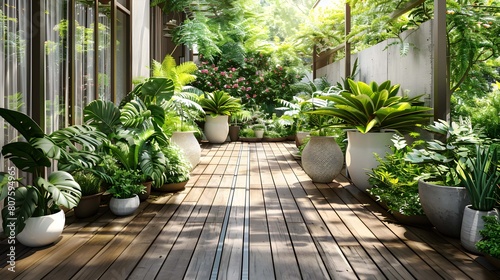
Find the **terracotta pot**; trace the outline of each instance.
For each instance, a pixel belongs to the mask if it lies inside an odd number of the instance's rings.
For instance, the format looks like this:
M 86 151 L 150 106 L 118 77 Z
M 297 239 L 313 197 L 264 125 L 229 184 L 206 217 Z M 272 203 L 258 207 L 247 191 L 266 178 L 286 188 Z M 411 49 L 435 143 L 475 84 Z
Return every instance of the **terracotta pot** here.
M 144 185 L 146 188 L 146 192 L 138 195 L 140 200 L 141 201 L 145 201 L 150 195 L 151 191 L 152 181 L 147 181 L 149 182 L 143 182 L 142 185 Z
M 232 125 L 230 126 L 229 127 L 229 134 L 230 140 L 234 142 L 234 141 L 238 141 L 239 138 L 240 126 Z
M 74 209 L 74 213 L 77 218 L 85 218 L 93 216 L 97 214 L 99 210 L 100 205 L 101 201 L 102 193 L 103 192 L 95 194 L 86 196 L 82 196 L 78 204 Z
M 184 181 L 186 182 L 172 183 L 165 184 L 159 188 L 158 189 L 159 191 L 164 192 L 176 192 L 184 190 L 186 185 L 188 181 Z

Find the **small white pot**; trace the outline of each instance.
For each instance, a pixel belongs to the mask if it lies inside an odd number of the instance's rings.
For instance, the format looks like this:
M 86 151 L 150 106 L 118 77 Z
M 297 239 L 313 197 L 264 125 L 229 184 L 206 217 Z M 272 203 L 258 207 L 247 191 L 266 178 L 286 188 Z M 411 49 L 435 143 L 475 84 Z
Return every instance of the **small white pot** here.
M 130 198 L 118 198 L 112 197 L 109 204 L 109 207 L 112 213 L 118 216 L 124 216 L 133 214 L 138 208 L 140 204 L 140 200 L 138 196 L 139 195 L 134 195 L 134 197 Z
M 264 134 L 264 129 L 255 129 L 254 131 L 256 139 L 257 138 L 263 138 Z
M 26 220 L 26 225 L 22 232 L 17 235 L 17 240 L 22 244 L 26 246 L 33 247 L 38 247 L 47 245 L 52 243 L 56 241 L 60 236 L 64 228 L 65 224 L 65 214 L 63 210 L 60 210 L 59 212 L 49 215 L 38 217 L 31 217 Z
M 477 249 L 475 245 L 482 237 L 479 231 L 483 229 L 485 224 L 482 218 L 484 216 L 496 216 L 500 215 L 496 209 L 488 211 L 481 211 L 470 208 L 471 205 L 467 205 L 465 208 L 462 221 L 460 237 L 462 246 L 468 251 L 477 254 L 481 254 Z

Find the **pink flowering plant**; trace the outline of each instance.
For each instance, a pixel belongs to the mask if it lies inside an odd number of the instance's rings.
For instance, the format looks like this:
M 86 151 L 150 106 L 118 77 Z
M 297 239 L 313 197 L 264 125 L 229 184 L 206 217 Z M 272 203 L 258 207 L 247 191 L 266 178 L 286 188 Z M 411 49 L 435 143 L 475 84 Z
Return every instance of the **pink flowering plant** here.
M 271 108 L 276 107 L 276 99 L 283 99 L 291 100 L 294 93 L 289 86 L 296 82 L 302 77 L 290 68 L 278 65 L 271 65 L 269 57 L 261 54 L 255 54 L 245 58 L 243 65 L 238 66 L 230 61 L 217 64 L 204 59 L 202 59 L 196 74 L 197 78 L 193 83 L 194 86 L 206 92 L 212 92 L 218 90 L 222 90 L 229 93 L 232 97 L 240 97 L 243 104 L 249 103 Z

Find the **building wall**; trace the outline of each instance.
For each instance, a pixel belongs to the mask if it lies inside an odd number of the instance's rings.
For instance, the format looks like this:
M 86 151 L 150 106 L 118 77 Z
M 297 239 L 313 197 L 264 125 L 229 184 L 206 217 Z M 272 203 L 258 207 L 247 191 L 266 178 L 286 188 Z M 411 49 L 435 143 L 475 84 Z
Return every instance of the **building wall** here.
M 426 104 L 430 106 L 433 93 L 433 64 L 434 56 L 433 51 L 432 20 L 423 24 L 415 31 L 406 31 L 400 35 L 405 41 L 411 44 L 409 53 L 405 56 L 400 55 L 400 45 L 390 45 L 395 39 L 382 42 L 351 56 L 351 63 L 354 64 L 355 59 L 358 58 L 359 72 L 356 79 L 366 82 L 376 81 L 378 84 L 389 79 L 394 84 L 400 84 L 402 90 L 412 96 L 425 94 Z M 335 83 L 340 81 L 345 76 L 343 72 L 345 60 L 343 59 L 317 70 L 317 77 L 326 77 L 330 82 Z

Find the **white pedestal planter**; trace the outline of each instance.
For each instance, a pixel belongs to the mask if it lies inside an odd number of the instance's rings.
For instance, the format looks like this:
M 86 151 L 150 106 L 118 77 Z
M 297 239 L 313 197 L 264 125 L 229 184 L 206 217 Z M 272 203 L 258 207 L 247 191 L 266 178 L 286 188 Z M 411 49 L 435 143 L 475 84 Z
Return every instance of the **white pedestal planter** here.
M 393 132 L 371 132 L 364 134 L 357 131 L 347 131 L 348 143 L 346 151 L 346 163 L 348 174 L 355 186 L 364 191 L 371 186 L 368 182 L 369 177 L 367 173 L 378 166 L 378 162 L 374 156 L 374 152 L 383 158 L 386 153 L 391 153 L 391 151 Z
M 206 116 L 205 118 L 204 133 L 207 139 L 211 143 L 220 144 L 225 142 L 228 136 L 229 130 L 228 115 L 220 115 L 215 117 L 210 116 Z
M 468 251 L 477 254 L 481 254 L 476 248 L 475 244 L 479 241 L 482 237 L 479 231 L 484 229 L 484 222 L 482 218 L 484 216 L 499 216 L 497 210 L 485 211 L 480 211 L 471 209 L 469 205 L 464 208 L 463 220 L 462 221 L 460 237 L 462 246 Z
M 65 224 L 65 215 L 64 211 L 60 210 L 59 212 L 49 215 L 38 217 L 31 217 L 27 219 L 25 227 L 22 232 L 17 235 L 17 240 L 22 244 L 26 246 L 33 247 L 38 247 L 47 245 L 52 243 L 56 241 L 60 236 L 64 228 Z
M 112 197 L 109 204 L 109 207 L 112 213 L 118 216 L 124 216 L 132 214 L 137 210 L 140 204 L 140 200 L 138 196 L 139 195 L 134 195 L 134 197 L 130 198 L 118 198 Z
M 301 163 L 302 161 L 302 166 L 306 174 L 311 178 L 313 182 L 322 183 L 330 183 L 341 172 L 344 162 L 344 157 L 342 152 L 334 137 L 326 136 L 312 136 L 302 152 Z
M 171 140 L 180 147 L 184 154 L 191 164 L 193 169 L 200 162 L 201 154 L 201 149 L 200 145 L 193 132 L 189 131 L 177 131 L 172 134 Z
M 418 184 L 420 201 L 423 209 L 430 222 L 435 226 L 438 231 L 445 235 L 457 238 L 460 236 L 463 216 L 466 205 L 470 204 L 470 200 L 465 188 L 461 187 L 441 186 L 421 181 Z

